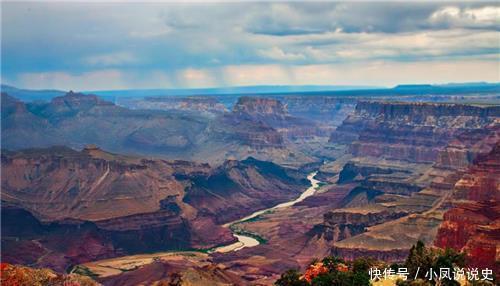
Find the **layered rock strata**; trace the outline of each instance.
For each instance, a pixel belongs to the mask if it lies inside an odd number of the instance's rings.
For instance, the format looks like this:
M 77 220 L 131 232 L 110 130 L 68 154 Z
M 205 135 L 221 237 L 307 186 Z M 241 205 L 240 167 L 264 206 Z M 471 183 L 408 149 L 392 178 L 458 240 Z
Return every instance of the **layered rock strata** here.
M 493 269 L 498 274 L 499 268 L 498 264 L 500 241 L 500 142 L 495 147 L 490 153 L 479 156 L 474 163 L 456 184 L 451 198 L 452 208 L 445 213 L 435 241 L 436 246 L 444 248 L 449 247 L 459 251 L 464 251 L 467 255 L 469 265 L 481 268 Z
M 352 157 L 339 174 L 338 184 L 353 183 L 357 184 L 343 202 L 344 207 L 328 213 L 323 224 L 325 233 L 336 234 L 328 237 L 332 239 L 332 252 L 350 259 L 360 256 L 367 255 L 391 261 L 397 261 L 405 257 L 409 248 L 419 239 L 427 243 L 432 243 L 436 235 L 444 213 L 450 206 L 450 196 L 454 188 L 460 185 L 462 176 L 470 176 L 469 166 L 475 160 L 491 151 L 500 139 L 500 108 L 496 106 L 481 106 L 454 104 L 365 102 L 361 101 L 356 109 L 332 135 L 331 140 L 342 144 L 351 142 L 348 149 Z M 351 229 L 346 228 L 344 220 L 340 219 L 336 213 L 355 213 Z M 378 220 L 369 223 L 374 214 L 391 214 L 384 216 L 377 216 Z M 358 231 L 354 236 L 352 230 Z
M 228 229 L 217 225 L 246 215 L 263 207 L 277 204 L 297 196 L 307 183 L 300 173 L 286 169 L 272 163 L 260 161 L 252 158 L 242 161 L 231 160 L 216 168 L 203 164 L 181 161 L 154 160 L 113 154 L 101 150 L 95 146 L 89 146 L 80 152 L 64 147 L 55 147 L 48 149 L 32 149 L 15 152 L 3 150 L 2 155 L 2 242 L 11 246 L 3 255 L 12 259 L 31 257 L 17 254 L 33 249 L 35 254 L 31 263 L 44 266 L 51 262 L 58 271 L 70 265 L 92 259 L 109 257 L 127 253 L 147 252 L 172 249 L 205 248 L 231 242 L 235 239 Z M 62 235 L 69 232 L 70 237 Z

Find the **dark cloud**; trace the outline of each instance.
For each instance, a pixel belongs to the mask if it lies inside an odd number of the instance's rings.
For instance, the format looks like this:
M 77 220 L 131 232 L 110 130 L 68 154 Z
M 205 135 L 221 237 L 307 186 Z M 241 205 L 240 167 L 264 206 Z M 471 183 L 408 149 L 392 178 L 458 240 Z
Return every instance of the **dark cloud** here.
M 152 73 L 160 69 L 171 77 L 187 69 L 219 69 L 227 66 L 272 64 L 277 65 L 311 65 L 335 63 L 358 63 L 380 60 L 408 62 L 498 55 L 499 7 L 498 3 L 380 2 L 312 2 L 230 3 L 69 3 L 3 2 L 2 7 L 2 71 L 4 79 L 15 79 L 27 73 L 67 72 L 85 74 L 101 69 L 113 69 L 105 74 L 116 76 L 116 71 L 135 75 Z
M 343 3 L 289 3 L 285 5 L 281 3 L 273 4 L 261 13 L 253 16 L 246 26 L 246 30 L 251 33 L 270 35 L 292 35 L 318 33 L 324 33 L 339 29 L 346 33 L 394 33 L 413 32 L 428 29 L 445 29 L 461 27 L 491 29 L 497 30 L 500 24 L 498 20 L 494 23 L 474 24 L 473 19 L 476 15 L 470 15 L 469 24 L 466 18 L 467 11 L 472 11 L 486 7 L 499 7 L 497 3 L 456 3 L 448 2 L 444 3 L 434 2 L 377 2 L 365 3 L 361 2 Z M 437 12 L 447 7 L 456 7 L 463 14 L 456 17 L 443 15 L 434 22 L 430 18 Z

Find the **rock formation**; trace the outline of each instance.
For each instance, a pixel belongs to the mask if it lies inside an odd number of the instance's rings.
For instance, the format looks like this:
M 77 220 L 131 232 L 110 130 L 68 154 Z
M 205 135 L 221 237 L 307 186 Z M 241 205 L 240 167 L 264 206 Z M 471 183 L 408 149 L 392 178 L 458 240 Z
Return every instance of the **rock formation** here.
M 102 285 L 88 277 L 76 274 L 59 274 L 49 269 L 39 269 L 6 263 L 0 263 L 0 279 L 2 285 L 6 286 L 29 285 L 45 285 L 64 286 L 69 285 L 92 286 Z
M 459 251 L 466 251 L 469 265 L 476 267 L 493 269 L 497 276 L 500 270 L 497 262 L 499 258 L 500 234 L 500 142 L 494 148 L 489 154 L 484 154 L 475 159 L 474 163 L 456 184 L 451 198 L 452 208 L 445 213 L 435 241 L 436 246 L 444 248 L 449 247 Z
M 414 162 L 431 163 L 436 160 L 440 151 L 453 139 L 460 133 L 466 130 L 478 130 L 494 122 L 500 115 L 500 108 L 496 106 L 479 106 L 455 104 L 417 103 L 404 103 L 370 102 L 362 101 L 357 104 L 356 109 L 332 135 L 329 141 L 343 143 L 349 143 L 354 140 L 350 145 L 350 151 L 355 156 L 369 156 Z
M 17 149 L 63 145 L 80 149 L 89 144 L 96 144 L 111 152 L 137 154 L 194 161 L 208 162 L 212 164 L 220 164 L 229 158 L 244 159 L 253 153 L 254 157 L 268 161 L 294 163 L 312 160 L 297 150 L 288 149 L 282 134 L 272 126 L 260 120 L 253 120 L 237 112 L 228 113 L 193 112 L 181 108 L 174 110 L 154 110 L 130 109 L 119 106 L 93 95 L 70 92 L 63 96 L 56 97 L 47 103 L 23 103 L 3 93 L 2 98 L 2 148 Z M 198 106 L 198 99 L 191 99 L 185 104 Z M 270 103 L 266 101 L 261 108 Z M 181 102 L 180 106 L 186 106 Z M 270 111 L 278 111 L 271 108 Z
M 321 129 L 318 123 L 304 117 L 297 117 L 292 115 L 288 112 L 287 105 L 280 100 L 271 98 L 251 97 L 240 97 L 233 108 L 232 115 L 238 118 L 238 119 L 249 120 L 256 122 L 260 122 L 276 130 L 285 138 L 292 140 L 303 138 L 310 138 L 316 136 L 327 136 L 328 130 Z
M 348 145 L 348 151 L 352 156 L 339 172 L 338 184 L 356 184 L 342 202 L 343 208 L 326 213 L 322 228 L 327 238 L 332 239 L 333 253 L 348 258 L 353 258 L 364 255 L 373 256 L 385 260 L 397 261 L 407 255 L 407 250 L 419 239 L 430 244 L 436 235 L 438 227 L 449 204 L 448 198 L 453 190 L 461 184 L 460 177 L 472 175 L 467 168 L 476 159 L 490 152 L 500 140 L 500 108 L 496 106 L 482 106 L 453 104 L 372 102 L 360 101 L 356 109 L 332 135 L 330 141 Z
M 31 149 L 15 152 L 3 150 L 2 155 L 2 241 L 11 246 L 2 254 L 12 260 L 26 257 L 16 254 L 33 248 L 34 264 L 44 266 L 49 262 L 57 270 L 88 260 L 115 256 L 119 254 L 173 249 L 200 248 L 209 248 L 222 243 L 232 242 L 234 238 L 228 230 L 217 225 L 248 214 L 266 206 L 270 206 L 293 198 L 306 186 L 306 182 L 298 172 L 285 169 L 275 164 L 250 158 L 243 161 L 229 161 L 216 169 L 208 165 L 181 161 L 154 160 L 108 153 L 92 145 L 79 152 L 66 147 L 55 147 L 47 149 Z M 60 236 L 69 231 L 71 236 Z M 33 225 L 28 229 L 19 226 Z

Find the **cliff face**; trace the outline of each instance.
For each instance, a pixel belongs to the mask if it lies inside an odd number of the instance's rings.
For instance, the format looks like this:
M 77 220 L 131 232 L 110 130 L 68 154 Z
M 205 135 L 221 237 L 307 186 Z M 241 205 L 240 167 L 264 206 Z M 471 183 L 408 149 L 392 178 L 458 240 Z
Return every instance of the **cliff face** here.
M 53 257 L 50 259 L 33 260 L 43 266 L 54 261 L 53 269 L 62 269 L 69 265 L 92 259 L 114 256 L 120 253 L 134 253 L 173 249 L 198 248 L 208 248 L 219 244 L 235 240 L 228 230 L 217 225 L 232 219 L 244 216 L 260 208 L 280 203 L 297 195 L 307 185 L 299 174 L 282 168 L 275 164 L 251 159 L 243 161 L 229 161 L 218 168 L 213 168 L 208 165 L 181 161 L 150 160 L 108 153 L 94 146 L 89 146 L 80 152 L 64 147 L 55 147 L 48 149 L 33 149 L 16 152 L 2 151 L 2 223 L 3 242 L 13 245 L 3 254 L 10 259 L 27 256 L 17 254 L 24 249 L 34 249 L 35 256 Z M 17 226 L 33 225 L 31 233 Z M 71 237 L 64 238 L 65 232 L 72 232 Z M 90 252 L 87 246 L 95 249 Z
M 81 112 L 87 112 L 94 108 L 105 107 L 109 107 L 113 108 L 114 104 L 110 102 L 101 99 L 95 95 L 87 95 L 80 93 L 75 93 L 71 91 L 66 94 L 66 95 L 53 98 L 51 102 L 47 106 L 37 111 L 36 106 L 32 108 L 33 111 L 40 114 L 50 118 L 52 121 L 56 120 L 61 119 L 67 116 L 73 116 Z
M 314 136 L 328 138 L 337 127 L 345 120 L 347 116 L 353 112 L 356 105 L 356 99 L 347 97 L 343 98 L 328 96 L 318 96 L 309 95 L 305 96 L 287 96 L 282 99 L 290 115 L 296 117 L 309 119 L 312 123 L 308 127 L 301 130 L 305 133 L 301 137 L 310 137 Z
M 285 139 L 292 140 L 308 138 L 312 138 L 316 136 L 326 137 L 332 131 L 331 126 L 328 128 L 323 128 L 318 122 L 309 119 L 309 114 L 299 114 L 306 115 L 301 117 L 292 115 L 288 111 L 287 105 L 280 100 L 270 98 L 248 97 L 240 97 L 233 108 L 232 115 L 240 120 L 248 120 L 261 123 L 274 129 Z
M 335 127 L 341 124 L 344 119 L 351 113 L 354 111 L 357 99 L 346 97 L 342 98 L 331 96 L 318 96 L 309 95 L 305 96 L 286 96 L 281 100 L 286 104 L 288 112 L 293 116 L 308 118 L 321 122 L 328 123 L 331 127 Z
M 25 104 L 12 97 L 5 93 L 1 93 L 1 113 L 2 143 L 3 146 L 10 144 L 18 146 L 24 146 L 28 144 L 27 142 L 47 142 L 47 144 L 54 144 L 59 136 L 58 132 L 50 127 L 50 124 L 46 118 L 42 118 L 30 112 Z M 22 125 L 22 129 L 18 127 Z
M 449 169 L 459 169 L 464 170 L 471 164 L 478 154 L 487 154 L 500 139 L 499 124 L 494 122 L 485 126 L 482 128 L 463 131 L 458 133 L 439 154 L 435 164 L 440 168 Z
M 91 222 L 74 221 L 43 223 L 26 210 L 2 201 L 2 243 L 3 247 L 2 260 L 10 263 L 28 265 L 39 267 L 47 267 L 59 272 L 65 272 L 69 266 L 91 260 L 108 258 L 119 254 L 124 250 L 118 250 L 109 238 Z
M 325 238 L 330 241 L 340 241 L 354 236 L 364 232 L 367 227 L 391 220 L 395 220 L 408 214 L 407 212 L 395 212 L 386 210 L 378 211 L 372 211 L 364 212 L 357 209 L 341 209 L 339 210 L 329 212 L 324 215 L 324 223 L 321 225 L 325 228 L 324 230 Z
M 4 113 L 4 108 L 2 104 L 2 148 L 17 149 L 58 145 L 83 146 L 90 143 L 97 144 L 109 150 L 116 151 L 131 150 L 137 153 L 177 153 L 191 146 L 195 140 L 195 134 L 202 133 L 208 123 L 202 122 L 201 118 L 194 115 L 184 116 L 157 111 L 149 111 L 131 110 L 117 106 L 112 103 L 102 100 L 96 96 L 70 92 L 63 96 L 57 97 L 46 103 L 26 103 L 18 102 L 23 108 L 13 113 Z M 3 93 L 2 100 L 6 101 L 7 97 Z M 22 119 L 29 116 L 29 120 Z
M 477 106 L 454 104 L 406 103 L 367 102 L 362 101 L 357 104 L 354 114 L 348 117 L 340 127 L 331 135 L 330 142 L 351 143 L 350 148 L 351 153 L 356 156 L 369 156 L 423 163 L 427 162 L 432 163 L 437 159 L 439 152 L 445 148 L 449 142 L 459 134 L 466 131 L 479 130 L 492 123 L 500 116 L 500 108 L 496 106 L 481 107 Z
M 356 105 L 356 112 L 367 115 L 374 116 L 382 115 L 386 119 L 420 121 L 420 122 L 431 119 L 428 117 L 434 117 L 439 120 L 435 122 L 438 124 L 436 125 L 449 124 L 445 122 L 443 117 L 447 117 L 449 116 L 457 118 L 465 116 L 478 117 L 482 118 L 499 116 L 500 111 L 500 107 L 496 106 L 486 107 L 472 105 L 458 104 L 434 103 L 420 103 L 416 102 L 412 103 L 408 102 L 404 103 L 391 102 L 361 101 Z
M 288 157 L 286 147 L 282 133 L 264 119 L 270 119 L 274 123 L 286 123 L 288 119 L 284 120 L 278 107 L 266 109 L 268 104 L 274 105 L 268 101 L 258 102 L 256 109 L 240 109 L 252 115 L 247 116 L 240 112 L 201 112 L 197 109 L 211 108 L 218 109 L 219 105 L 208 98 L 171 99 L 176 109 L 160 110 L 128 109 L 103 100 L 96 96 L 70 92 L 47 103 L 24 103 L 2 93 L 2 147 L 14 150 L 35 147 L 48 147 L 56 145 L 72 146 L 79 149 L 88 144 L 96 144 L 107 150 L 119 153 L 132 153 L 219 164 L 229 158 L 245 159 L 251 151 L 262 154 L 261 158 L 270 161 L 278 161 Z M 241 106 L 252 106 L 248 102 Z M 289 160 L 298 160 L 297 157 Z
M 325 234 L 330 234 L 333 253 L 349 258 L 365 255 L 371 255 L 384 260 L 395 261 L 405 257 L 409 248 L 418 240 L 431 244 L 435 239 L 445 211 L 450 207 L 450 196 L 453 191 L 456 198 L 462 192 L 462 199 L 467 197 L 464 192 L 477 199 L 488 200 L 478 188 L 470 186 L 470 182 L 477 182 L 479 176 L 469 166 L 490 152 L 500 140 L 500 108 L 496 106 L 481 106 L 451 104 L 371 102 L 360 102 L 354 111 L 332 135 L 331 141 L 349 145 L 349 159 L 339 173 L 337 184 L 355 184 L 342 202 L 341 207 L 327 213 L 321 226 Z M 484 214 L 476 214 L 469 208 L 444 215 L 445 220 L 455 217 L 469 217 L 472 221 L 470 225 L 466 223 L 458 233 L 468 233 L 473 224 L 484 224 Z M 498 193 L 498 183 L 490 180 L 481 184 Z M 463 244 L 466 239 L 444 234 L 443 239 L 456 240 Z M 336 214 L 350 214 L 348 223 Z M 484 247 L 485 242 L 478 239 L 478 243 Z M 449 243 L 454 246 L 459 242 Z
M 435 241 L 435 245 L 442 248 L 449 247 L 459 251 L 463 250 L 467 254 L 470 265 L 477 267 L 494 269 L 494 273 L 498 273 L 498 247 L 500 243 L 499 235 L 500 231 L 500 145 L 498 142 L 496 146 L 489 154 L 481 155 L 456 184 L 451 199 L 453 207 L 444 214 L 444 219 L 440 227 Z
M 215 126 L 213 130 L 221 138 L 228 138 L 241 144 L 258 149 L 271 148 L 285 149 L 285 144 L 283 136 L 274 128 L 264 122 L 252 118 L 247 116 L 242 116 L 235 114 L 226 114 L 220 118 L 219 117 L 220 126 Z
M 236 103 L 233 108 L 233 113 L 241 115 L 245 115 L 253 117 L 272 117 L 278 119 L 283 119 L 289 115 L 285 105 L 283 105 L 281 101 L 274 99 L 269 98 L 251 97 L 240 97 Z
M 498 145 L 489 153 L 475 154 L 474 165 L 467 169 L 443 169 L 437 165 L 427 169 L 424 174 L 407 182 L 416 186 L 431 178 L 430 182 L 407 192 L 399 188 L 388 188 L 387 181 L 383 181 L 381 185 L 371 185 L 374 179 L 359 178 L 360 184 L 367 194 L 371 191 L 377 190 L 381 192 L 372 199 L 359 200 L 359 194 L 352 195 L 359 187 L 353 189 L 347 197 L 353 197 L 343 202 L 361 204 L 356 208 L 338 208 L 325 217 L 323 224 L 326 234 L 331 233 L 332 253 L 350 259 L 362 256 L 371 256 L 388 261 L 399 261 L 406 257 L 409 247 L 418 240 L 435 244 L 440 247 L 450 247 L 468 252 L 470 265 L 492 269 L 497 258 L 499 207 L 498 201 L 500 192 L 498 154 Z M 357 226 L 358 233 L 339 231 L 347 229 L 343 217 L 333 216 L 333 212 L 341 214 L 348 211 L 357 215 L 351 215 L 348 226 Z M 387 214 L 376 216 L 372 224 L 370 218 L 378 212 Z
M 175 163 L 171 164 L 159 162 L 145 161 L 116 157 L 101 151 L 100 154 L 91 154 L 86 150 L 79 152 L 63 147 L 56 147 L 48 150 L 35 150 L 24 153 L 2 154 L 2 190 L 7 200 L 12 197 L 12 201 L 22 203 L 26 208 L 40 214 L 41 219 L 55 220 L 69 217 L 77 219 L 89 220 L 106 219 L 158 209 L 159 201 L 169 195 L 180 195 L 184 187 L 172 178 Z M 48 204 L 40 205 L 44 200 Z
M 183 200 L 199 209 L 205 213 L 216 216 L 218 223 L 223 223 L 231 221 L 241 217 L 241 213 L 249 213 L 253 210 L 268 207 L 275 205 L 284 198 L 292 199 L 294 197 L 298 196 L 299 192 L 307 185 L 307 180 L 299 179 L 296 175 L 288 173 L 280 167 L 271 163 L 259 161 L 249 158 L 243 161 L 228 161 L 208 176 L 196 176 L 192 178 L 193 184 L 187 189 L 187 193 Z M 274 191 L 269 192 L 270 188 Z

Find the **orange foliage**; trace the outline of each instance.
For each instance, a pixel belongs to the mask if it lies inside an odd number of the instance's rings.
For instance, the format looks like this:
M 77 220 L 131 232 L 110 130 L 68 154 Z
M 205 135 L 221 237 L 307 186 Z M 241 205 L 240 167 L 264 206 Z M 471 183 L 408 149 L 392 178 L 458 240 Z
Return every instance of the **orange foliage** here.
M 340 263 L 339 263 L 336 268 L 337 271 L 342 272 L 347 272 L 349 270 L 347 265 Z
M 94 286 L 99 284 L 87 277 L 85 277 L 75 274 L 63 275 L 55 273 L 48 269 L 38 269 L 6 263 L 0 263 L 0 285 L 5 286 L 37 285 L 72 286 Z
M 317 276 L 328 272 L 328 269 L 324 266 L 322 262 L 318 262 L 314 264 L 309 266 L 309 267 L 305 272 L 301 279 L 305 279 L 306 281 L 310 282 Z

